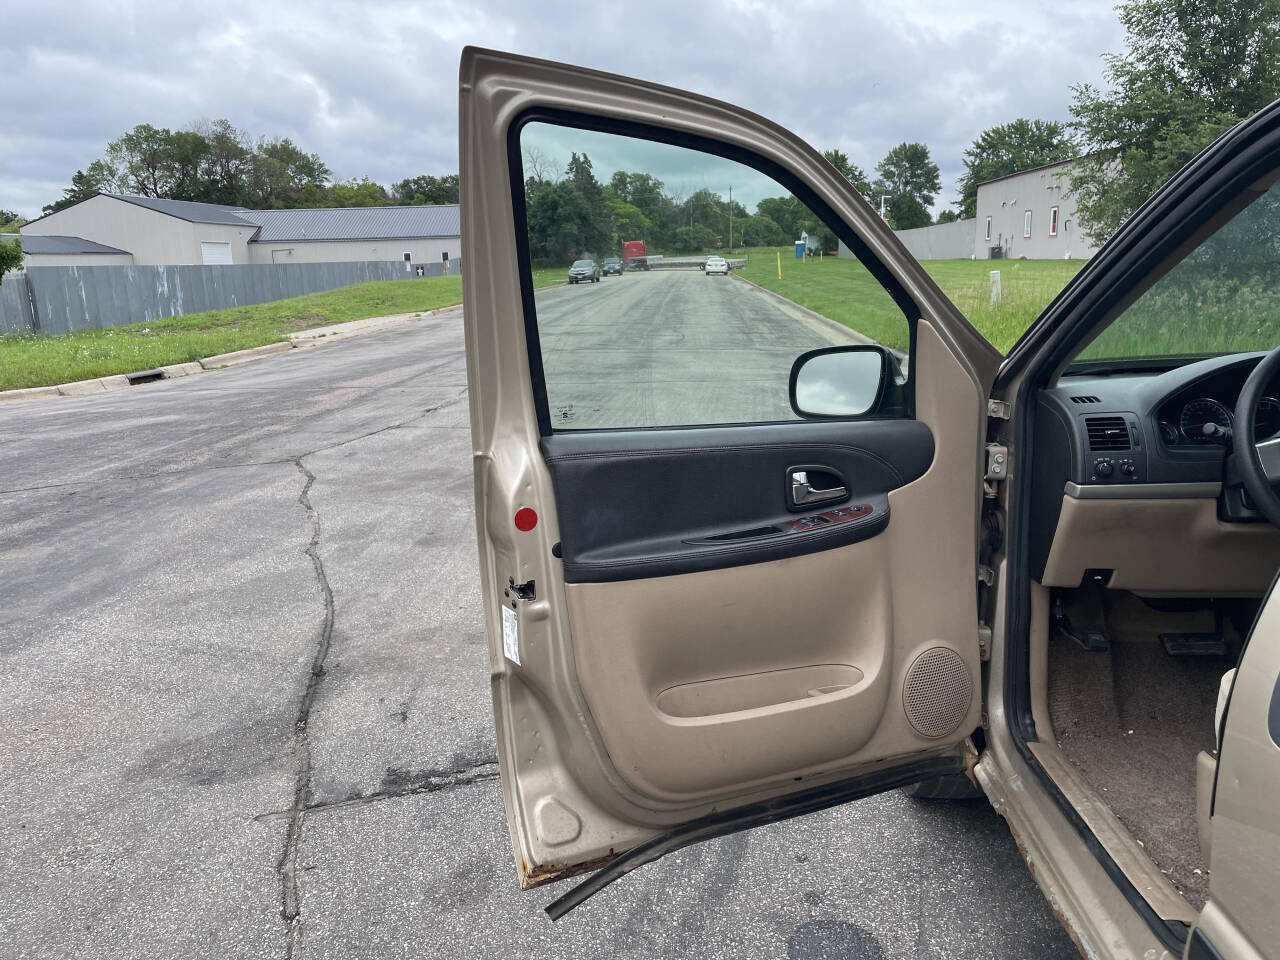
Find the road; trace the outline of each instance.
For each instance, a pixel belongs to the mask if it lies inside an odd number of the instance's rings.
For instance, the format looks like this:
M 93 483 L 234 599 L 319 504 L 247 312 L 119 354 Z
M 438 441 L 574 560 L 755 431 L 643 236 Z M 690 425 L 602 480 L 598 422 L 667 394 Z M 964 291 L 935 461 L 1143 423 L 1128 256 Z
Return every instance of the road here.
M 554 926 L 540 912 L 557 887 L 518 894 L 498 785 L 477 580 L 462 332 L 457 310 L 412 325 L 210 374 L 87 397 L 39 400 L 0 409 L 0 864 L 0 955 L 7 957 L 686 957 L 1073 957 L 1073 951 L 1028 874 L 1006 830 L 986 804 L 918 803 L 895 793 L 688 849 L 629 876 Z
M 549 288 L 538 294 L 538 321 L 552 421 L 566 428 L 660 426 L 797 419 L 788 400 L 788 380 L 793 361 L 804 351 L 848 341 L 834 325 L 820 323 L 794 308 L 785 314 L 777 301 L 735 277 L 705 276 L 697 271 L 659 270 L 603 279 L 600 283 Z

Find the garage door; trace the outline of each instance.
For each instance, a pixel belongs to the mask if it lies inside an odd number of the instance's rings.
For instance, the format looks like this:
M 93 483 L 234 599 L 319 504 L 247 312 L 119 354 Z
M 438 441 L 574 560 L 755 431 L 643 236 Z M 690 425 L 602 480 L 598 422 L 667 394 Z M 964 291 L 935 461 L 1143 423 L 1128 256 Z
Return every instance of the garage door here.
M 201 242 L 202 263 L 206 265 L 229 265 L 233 263 L 231 247 L 230 242 Z

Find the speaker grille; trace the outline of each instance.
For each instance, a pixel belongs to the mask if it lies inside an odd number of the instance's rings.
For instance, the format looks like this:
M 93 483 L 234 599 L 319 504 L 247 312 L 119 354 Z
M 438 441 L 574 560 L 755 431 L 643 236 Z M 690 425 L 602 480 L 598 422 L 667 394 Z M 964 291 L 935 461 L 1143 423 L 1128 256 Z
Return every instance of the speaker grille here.
M 946 647 L 934 647 L 921 653 L 910 666 L 905 677 L 903 692 L 904 710 L 909 721 L 915 730 L 925 737 L 934 738 L 942 737 L 954 732 L 968 712 L 972 693 L 972 680 L 964 661 L 954 650 Z

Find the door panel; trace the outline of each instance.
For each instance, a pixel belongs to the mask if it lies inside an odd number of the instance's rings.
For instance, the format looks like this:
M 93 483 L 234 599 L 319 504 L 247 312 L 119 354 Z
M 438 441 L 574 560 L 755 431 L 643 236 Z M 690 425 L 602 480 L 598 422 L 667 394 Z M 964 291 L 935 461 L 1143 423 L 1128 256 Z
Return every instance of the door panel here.
M 768 818 L 784 816 L 788 796 L 856 782 L 857 792 L 900 782 L 905 765 L 935 758 L 961 758 L 966 737 L 979 724 L 975 561 L 986 387 L 995 356 L 913 262 L 883 223 L 811 148 L 759 117 L 700 97 L 580 69 L 469 49 L 460 67 L 464 283 L 477 519 L 499 758 L 515 860 L 525 887 L 596 866 L 684 824 L 768 804 Z M 508 137 L 528 109 L 573 111 L 603 124 L 713 139 L 789 182 L 889 288 L 911 327 L 910 400 L 891 419 L 800 421 L 735 426 L 658 427 L 688 420 L 698 375 L 715 360 L 682 369 L 679 420 L 647 430 L 554 430 L 552 421 L 610 407 L 576 393 L 551 412 L 544 380 L 543 349 L 562 366 L 592 350 L 608 349 L 604 383 L 625 373 L 625 356 L 606 345 L 564 343 L 574 312 L 639 282 L 659 309 L 696 283 L 699 297 L 740 296 L 737 278 L 682 278 L 657 270 L 535 300 L 530 274 L 519 151 Z M 804 466 L 847 487 L 848 499 L 797 511 L 788 500 L 789 469 Z M 740 395 L 787 389 L 786 365 L 793 354 L 763 357 L 769 367 Z M 539 346 L 540 307 L 554 298 L 558 341 Z M 811 519 L 834 508 L 869 507 L 824 523 Z M 761 409 L 787 408 L 786 393 L 769 395 Z
M 933 459 L 934 443 L 928 427 L 917 420 L 886 420 L 852 424 L 820 422 L 686 430 L 556 434 L 543 440 L 541 449 L 550 468 L 561 524 L 565 581 L 596 582 L 664 576 L 774 560 L 828 549 L 872 537 L 889 525 L 887 492 L 921 477 Z M 816 508 L 822 523 L 799 519 L 786 501 L 788 471 L 799 465 L 822 466 L 848 493 Z

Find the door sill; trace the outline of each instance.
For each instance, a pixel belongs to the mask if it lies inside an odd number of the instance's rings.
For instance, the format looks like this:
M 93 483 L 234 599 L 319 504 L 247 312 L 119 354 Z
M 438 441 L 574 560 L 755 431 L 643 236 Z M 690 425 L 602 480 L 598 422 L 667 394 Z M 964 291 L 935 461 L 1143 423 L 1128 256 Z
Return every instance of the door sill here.
M 1055 744 L 1036 741 L 1026 744 L 1044 772 L 1074 809 L 1129 882 L 1161 920 L 1193 925 L 1199 912 L 1182 896 L 1110 809 L 1106 802 L 1079 774 Z

